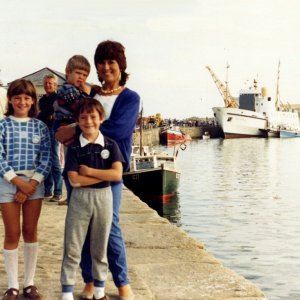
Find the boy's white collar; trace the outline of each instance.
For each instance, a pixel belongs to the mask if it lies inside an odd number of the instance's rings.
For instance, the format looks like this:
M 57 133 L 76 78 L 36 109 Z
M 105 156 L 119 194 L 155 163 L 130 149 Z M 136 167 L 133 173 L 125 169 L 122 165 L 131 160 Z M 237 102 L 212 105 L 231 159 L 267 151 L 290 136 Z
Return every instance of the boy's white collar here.
M 93 144 L 98 144 L 104 147 L 104 138 L 100 131 L 99 132 L 97 138 Z M 89 141 L 85 138 L 84 137 L 82 133 L 81 133 L 79 137 L 79 139 L 81 147 L 83 147 L 92 142 Z

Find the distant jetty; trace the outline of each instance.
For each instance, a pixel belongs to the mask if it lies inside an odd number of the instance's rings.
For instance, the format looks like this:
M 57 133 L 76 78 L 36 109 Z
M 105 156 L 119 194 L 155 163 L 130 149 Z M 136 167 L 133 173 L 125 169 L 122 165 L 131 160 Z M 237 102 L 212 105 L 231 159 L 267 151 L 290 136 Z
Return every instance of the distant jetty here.
M 192 139 L 201 139 L 205 132 L 208 132 L 211 138 L 221 138 L 223 137 L 223 133 L 221 127 L 217 125 L 212 125 L 206 124 L 208 125 L 190 126 L 181 126 L 179 127 L 182 132 L 190 135 Z M 142 138 L 142 143 L 145 145 L 155 145 L 159 144 L 159 135 L 161 128 L 162 127 L 147 127 L 143 129 Z M 133 136 L 134 145 L 135 144 L 139 144 L 140 138 L 140 131 L 138 130 L 137 129 Z

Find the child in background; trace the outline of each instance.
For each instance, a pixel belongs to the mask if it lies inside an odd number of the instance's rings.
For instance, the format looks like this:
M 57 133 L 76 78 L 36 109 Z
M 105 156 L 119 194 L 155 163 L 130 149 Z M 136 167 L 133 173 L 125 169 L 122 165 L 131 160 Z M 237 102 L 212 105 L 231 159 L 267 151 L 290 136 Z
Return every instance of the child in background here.
M 44 192 L 44 186 L 42 182 L 49 172 L 51 164 L 50 147 L 50 138 L 47 126 L 41 121 L 35 118 L 37 110 L 37 99 L 35 87 L 29 80 L 19 79 L 11 83 L 7 91 L 8 107 L 5 118 L 0 121 L 0 202 L 5 230 L 3 255 L 5 267 L 8 279 L 8 289 L 4 295 L 3 300 L 9 300 L 18 299 L 19 290 L 18 275 L 18 247 L 22 227 L 22 231 L 24 242 L 24 279 L 23 292 L 25 299 L 41 299 L 41 296 L 34 284 L 34 278 L 37 260 L 38 248 L 37 230 Z
M 112 193 L 110 185 L 110 181 L 120 181 L 122 177 L 122 164 L 124 161 L 123 157 L 116 143 L 112 140 L 102 135 L 99 129 L 101 124 L 104 120 L 104 110 L 100 102 L 92 98 L 87 97 L 79 105 L 78 110 L 75 114 L 75 118 L 82 132 L 68 148 L 64 171 L 67 175 L 70 183 L 73 187 L 66 217 L 65 230 L 64 253 L 61 276 L 62 292 L 62 300 L 73 300 L 73 293 L 76 276 L 76 271 L 79 266 L 82 248 L 89 227 L 90 233 L 92 268 L 95 288 L 93 298 L 97 300 L 109 300 L 104 291 L 104 286 L 107 276 L 108 269 L 107 256 L 107 246 L 112 220 Z
M 87 96 L 95 94 L 94 90 L 88 85 L 86 83 L 87 78 L 90 72 L 90 65 L 88 61 L 84 56 L 80 55 L 73 55 L 68 61 L 66 67 L 66 82 L 58 89 L 57 94 L 57 98 L 54 104 L 54 121 L 53 128 L 55 133 L 60 126 L 75 124 L 74 113 L 78 105 L 83 98 Z

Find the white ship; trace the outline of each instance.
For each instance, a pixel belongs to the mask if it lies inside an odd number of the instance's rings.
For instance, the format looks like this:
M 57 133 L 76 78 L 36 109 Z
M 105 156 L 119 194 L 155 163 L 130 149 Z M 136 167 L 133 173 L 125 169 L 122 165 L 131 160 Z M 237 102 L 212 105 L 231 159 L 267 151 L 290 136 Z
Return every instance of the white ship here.
M 224 138 L 262 137 L 273 136 L 279 136 L 280 129 L 299 130 L 299 117 L 297 112 L 289 111 L 287 106 L 282 105 L 278 105 L 278 99 L 274 100 L 270 97 L 267 96 L 266 88 L 258 90 L 256 81 L 254 81 L 253 87 L 246 90 L 241 90 L 238 100 L 231 96 L 228 87 L 227 80 L 226 82 L 226 86 L 216 77 L 209 67 L 207 67 L 224 99 L 225 107 L 213 107 L 214 116 L 224 132 Z

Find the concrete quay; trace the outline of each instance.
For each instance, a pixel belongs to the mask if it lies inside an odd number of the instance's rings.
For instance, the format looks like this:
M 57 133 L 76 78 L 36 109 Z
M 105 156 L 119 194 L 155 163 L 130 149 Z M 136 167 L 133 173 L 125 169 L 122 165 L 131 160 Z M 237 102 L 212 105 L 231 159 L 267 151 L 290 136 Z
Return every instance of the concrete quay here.
M 259 288 L 249 281 L 226 267 L 211 254 L 205 250 L 205 246 L 191 237 L 182 230 L 161 217 L 138 198 L 130 191 L 124 188 L 124 196 L 121 211 L 121 223 L 125 239 L 127 252 L 130 281 L 135 294 L 135 300 L 179 300 L 183 299 L 196 300 L 235 300 L 239 299 L 246 300 L 263 300 L 267 299 Z M 64 220 L 67 206 L 59 206 L 55 203 L 44 202 L 39 225 L 39 238 L 40 248 L 35 283 L 43 295 L 44 300 L 60 299 L 60 284 L 59 280 L 63 246 Z M 0 253 L 0 294 L 5 292 L 7 286 L 2 254 Z M 109 279 L 106 286 L 106 291 L 111 300 L 117 300 L 117 290 L 114 285 L 109 274 Z M 22 288 L 23 268 L 22 254 L 23 241 L 19 246 L 20 258 L 19 267 L 20 271 L 19 283 Z M 76 286 L 76 298 L 83 287 L 80 275 L 80 271 L 78 270 L 78 280 Z M 3 240 L 3 225 L 1 221 L 0 228 L 0 235 Z M 18 299 L 23 299 L 21 295 Z

